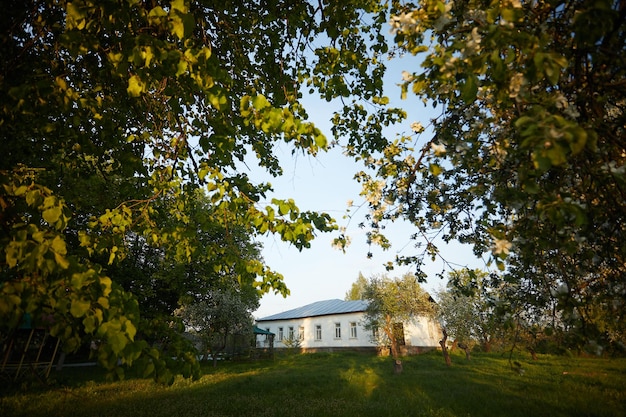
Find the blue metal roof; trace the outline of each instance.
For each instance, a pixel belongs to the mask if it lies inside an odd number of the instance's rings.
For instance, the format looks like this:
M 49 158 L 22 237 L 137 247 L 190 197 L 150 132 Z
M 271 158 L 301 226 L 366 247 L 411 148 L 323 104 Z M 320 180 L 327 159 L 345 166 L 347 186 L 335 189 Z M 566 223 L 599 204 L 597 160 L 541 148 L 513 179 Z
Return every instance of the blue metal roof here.
M 258 319 L 257 322 L 265 321 L 284 320 L 309 317 L 330 315 L 341 314 L 365 311 L 369 302 L 362 300 L 358 300 L 346 301 L 338 299 L 333 299 L 331 300 L 320 301 L 297 308 Z

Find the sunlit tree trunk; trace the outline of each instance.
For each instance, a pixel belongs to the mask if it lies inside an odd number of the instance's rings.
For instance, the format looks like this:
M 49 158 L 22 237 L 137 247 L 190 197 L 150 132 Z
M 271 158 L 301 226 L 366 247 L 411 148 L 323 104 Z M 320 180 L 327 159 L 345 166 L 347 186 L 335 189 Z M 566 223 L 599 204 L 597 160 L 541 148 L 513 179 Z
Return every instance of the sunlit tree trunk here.
M 390 315 L 386 315 L 385 322 L 384 331 L 390 341 L 390 352 L 394 362 L 394 374 L 401 374 L 403 369 L 402 362 L 399 358 L 399 350 L 396 338 L 393 329 L 393 324 L 392 319 Z
M 448 337 L 447 332 L 445 328 L 443 328 L 442 331 L 443 337 L 440 341 L 439 343 L 442 349 L 443 356 L 446 364 L 447 366 L 451 366 L 451 361 L 446 343 Z

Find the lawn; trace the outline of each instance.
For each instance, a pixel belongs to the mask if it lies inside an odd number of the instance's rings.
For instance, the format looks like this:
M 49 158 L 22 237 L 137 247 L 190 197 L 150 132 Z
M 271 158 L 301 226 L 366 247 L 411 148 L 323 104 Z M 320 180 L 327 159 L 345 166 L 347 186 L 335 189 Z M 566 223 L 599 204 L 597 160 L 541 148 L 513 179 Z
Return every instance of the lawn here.
M 608 359 L 541 356 L 535 361 L 522 355 L 515 359 L 522 364 L 524 372 L 520 373 L 510 369 L 508 357 L 495 354 L 477 354 L 469 363 L 461 356 L 453 355 L 453 367 L 446 367 L 439 353 L 434 352 L 404 359 L 404 373 L 394 376 L 391 359 L 356 353 L 324 353 L 280 356 L 274 359 L 251 362 L 222 362 L 216 369 L 206 366 L 203 378 L 197 381 L 179 379 L 170 387 L 157 385 L 150 380 L 133 379 L 112 383 L 103 382 L 101 372 L 94 368 L 74 368 L 51 374 L 57 383 L 46 389 L 40 389 L 3 396 L 0 400 L 0 417 L 27 416 L 31 417 L 76 416 L 190 417 L 197 416 L 472 416 L 626 416 L 626 359 Z

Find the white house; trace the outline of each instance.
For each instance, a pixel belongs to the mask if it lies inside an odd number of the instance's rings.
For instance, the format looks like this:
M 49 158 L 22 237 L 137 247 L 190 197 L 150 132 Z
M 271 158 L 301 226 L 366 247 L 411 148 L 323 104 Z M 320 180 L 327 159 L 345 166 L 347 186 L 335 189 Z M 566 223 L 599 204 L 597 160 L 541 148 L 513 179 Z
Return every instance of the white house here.
M 378 346 L 374 332 L 364 329 L 364 316 L 368 301 L 359 300 L 349 301 L 334 299 L 317 302 L 284 312 L 257 319 L 256 324 L 259 328 L 274 334 L 274 348 L 287 348 L 286 341 L 299 339 L 301 348 L 306 351 L 341 349 L 375 350 Z M 440 326 L 434 321 L 423 317 L 418 317 L 410 323 L 397 324 L 397 331 L 400 340 L 408 352 L 415 353 L 422 349 L 430 349 L 439 347 L 438 341 L 442 338 Z M 263 335 L 257 335 L 257 347 L 269 347 L 269 336 Z

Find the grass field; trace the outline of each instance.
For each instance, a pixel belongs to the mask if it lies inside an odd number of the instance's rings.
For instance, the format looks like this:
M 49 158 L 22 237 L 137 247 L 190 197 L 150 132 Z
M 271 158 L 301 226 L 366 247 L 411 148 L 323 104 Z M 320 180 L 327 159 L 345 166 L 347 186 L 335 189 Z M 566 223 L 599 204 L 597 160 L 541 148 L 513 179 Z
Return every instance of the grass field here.
M 159 386 L 150 380 L 133 379 L 112 383 L 104 382 L 100 371 L 94 368 L 72 368 L 50 376 L 59 382 L 50 388 L 3 396 L 0 400 L 0 417 L 23 416 L 35 417 L 72 416 L 192 417 L 197 416 L 472 416 L 626 416 L 626 359 L 576 358 L 541 356 L 535 361 L 523 355 L 515 359 L 523 365 L 523 375 L 510 369 L 507 356 L 478 354 L 468 363 L 464 357 L 453 355 L 453 367 L 447 368 L 438 352 L 404 358 L 404 373 L 394 376 L 391 359 L 355 353 L 324 353 L 282 356 L 275 359 L 252 362 L 223 362 L 216 368 L 206 367 L 204 375 L 199 381 L 177 380 L 172 387 Z

